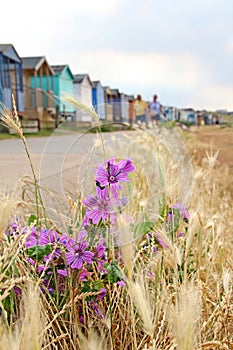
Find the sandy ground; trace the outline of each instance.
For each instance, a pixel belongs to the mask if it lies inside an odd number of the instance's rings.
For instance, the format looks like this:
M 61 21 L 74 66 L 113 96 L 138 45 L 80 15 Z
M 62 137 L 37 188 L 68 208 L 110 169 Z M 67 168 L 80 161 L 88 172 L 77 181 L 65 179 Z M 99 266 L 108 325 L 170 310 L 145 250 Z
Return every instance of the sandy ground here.
M 233 201 L 233 127 L 209 126 L 204 126 L 202 127 L 194 127 L 189 131 L 184 132 L 183 135 L 191 156 L 193 159 L 193 163 L 201 166 L 208 167 L 207 157 L 206 152 L 211 155 L 211 146 L 213 150 L 213 154 L 218 153 L 216 164 L 214 168 L 217 183 L 218 183 L 222 190 L 228 192 Z
M 205 156 L 206 152 L 209 152 L 212 144 L 214 152 L 219 151 L 218 160 L 217 164 L 222 166 L 223 165 L 228 166 L 233 169 L 233 127 L 222 127 L 217 125 L 215 126 L 209 126 L 195 127 L 191 128 L 191 132 L 186 132 L 186 141 L 191 154 L 195 156 L 195 160 L 200 164 Z

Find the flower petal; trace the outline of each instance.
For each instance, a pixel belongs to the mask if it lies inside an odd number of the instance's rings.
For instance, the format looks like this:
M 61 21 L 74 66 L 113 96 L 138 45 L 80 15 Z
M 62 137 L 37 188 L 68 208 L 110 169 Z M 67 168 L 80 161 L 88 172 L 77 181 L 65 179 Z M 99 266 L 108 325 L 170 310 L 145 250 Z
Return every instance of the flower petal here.
M 89 216 L 90 219 L 92 219 L 92 223 L 94 224 L 98 224 L 101 218 L 101 211 L 97 209 L 90 211 Z
M 77 257 L 76 257 L 71 265 L 71 268 L 75 268 L 80 270 L 82 268 L 83 262 L 82 258 L 79 256 Z
M 83 261 L 84 261 L 90 264 L 92 263 L 92 259 L 94 255 L 94 253 L 89 251 L 85 251 L 82 256 Z
M 96 181 L 98 181 L 99 182 L 101 186 L 104 186 L 108 185 L 109 181 L 108 180 L 108 175 L 109 177 L 107 170 L 102 166 L 100 166 L 97 171 Z

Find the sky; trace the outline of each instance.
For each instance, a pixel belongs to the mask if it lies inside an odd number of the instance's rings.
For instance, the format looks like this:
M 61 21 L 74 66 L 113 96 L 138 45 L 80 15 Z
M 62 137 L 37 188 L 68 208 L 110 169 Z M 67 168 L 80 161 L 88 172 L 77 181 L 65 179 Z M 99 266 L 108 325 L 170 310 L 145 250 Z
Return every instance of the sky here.
M 68 64 L 73 74 L 88 73 L 91 80 L 100 80 L 102 85 L 117 88 L 120 92 L 131 95 L 141 94 L 143 99 L 150 101 L 155 93 L 163 105 L 185 108 L 205 109 L 209 110 L 226 109 L 233 112 L 233 0 L 87 0 L 42 0 L 38 1 L 26 0 L 15 0 L 9 1 L 3 0 L 1 4 L 1 21 L 0 44 L 12 44 L 20 57 L 35 56 L 45 56 L 50 65 Z

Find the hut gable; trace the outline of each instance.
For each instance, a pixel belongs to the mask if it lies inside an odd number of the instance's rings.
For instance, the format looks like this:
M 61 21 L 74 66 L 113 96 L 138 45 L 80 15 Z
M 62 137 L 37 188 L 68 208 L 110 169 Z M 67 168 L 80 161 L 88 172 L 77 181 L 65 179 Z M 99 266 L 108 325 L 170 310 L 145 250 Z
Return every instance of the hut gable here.
M 59 76 L 65 79 L 69 79 L 73 81 L 74 79 L 74 77 L 68 65 L 53 65 L 51 66 L 54 72 L 55 76 Z
M 12 44 L 0 44 L 0 101 L 4 103 L 7 109 L 12 109 L 12 95 L 14 95 L 17 110 L 19 114 L 24 114 L 24 93 L 23 84 L 22 63 L 21 59 L 17 52 Z
M 20 57 L 12 44 L 0 44 L 0 52 L 6 57 L 7 57 L 11 60 L 15 62 L 21 63 L 21 61 Z
M 90 107 L 92 106 L 92 82 L 88 74 L 84 74 L 75 74 L 73 83 L 74 85 L 74 96 L 77 100 Z M 77 109 L 76 113 L 77 117 L 77 119 L 83 121 L 87 121 L 91 120 L 92 117 L 83 111 L 80 111 L 80 109 Z
M 73 116 L 74 108 L 74 106 L 70 103 L 65 100 L 64 96 L 69 96 L 73 97 L 73 86 L 74 76 L 71 71 L 68 65 L 67 64 L 65 65 L 53 65 L 51 66 L 53 70 L 55 75 L 54 78 L 54 83 L 55 103 L 55 107 L 59 106 L 59 112 L 66 120 L 68 116 Z
M 87 73 L 85 74 L 78 74 L 74 75 L 74 83 L 81 84 L 85 83 L 83 82 L 86 81 L 91 85 L 89 86 L 92 86 L 92 82 L 88 74 Z
M 24 71 L 29 70 L 38 72 L 40 70 L 44 67 L 48 68 L 48 72 L 50 75 L 54 75 L 54 72 L 52 68 L 48 63 L 45 57 L 46 56 L 39 56 L 37 57 L 22 57 L 22 61 L 23 69 Z

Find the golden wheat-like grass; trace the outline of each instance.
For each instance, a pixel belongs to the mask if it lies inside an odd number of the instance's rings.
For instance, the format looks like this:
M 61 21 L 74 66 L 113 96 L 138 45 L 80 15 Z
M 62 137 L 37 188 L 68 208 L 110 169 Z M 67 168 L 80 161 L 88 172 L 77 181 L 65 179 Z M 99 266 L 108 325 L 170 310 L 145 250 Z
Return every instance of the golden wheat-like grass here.
M 170 306 L 168 317 L 169 324 L 174 335 L 176 340 L 178 350 L 190 350 L 194 349 L 200 340 L 200 321 L 202 308 L 201 301 L 201 294 L 199 289 L 192 284 L 188 285 L 182 285 L 179 289 L 175 300 L 175 304 Z
M 13 112 L 7 109 L 5 105 L 1 102 L 0 103 L 0 123 L 7 128 L 17 135 L 22 139 L 24 136 L 23 137 L 23 132 L 19 118 L 17 112 L 14 97 L 12 94 L 13 110 Z
M 10 223 L 10 222 L 13 218 L 14 211 L 17 206 L 17 199 L 16 195 L 13 194 L 9 195 L 4 193 L 0 193 L 0 235 L 1 237 L 4 233 L 7 227 Z
M 233 247 L 233 218 L 232 214 L 233 198 L 229 190 L 231 181 L 229 168 L 217 168 L 218 150 L 209 150 L 206 160 L 200 165 L 193 162 L 193 179 L 190 204 L 190 220 L 185 237 L 177 240 L 168 235 L 163 225 L 155 225 L 155 229 L 168 247 L 154 255 L 152 246 L 149 252 L 143 247 L 137 251 L 137 244 L 143 237 L 134 237 L 128 218 L 139 219 L 157 220 L 159 209 L 158 200 L 165 198 L 167 204 L 174 204 L 179 196 L 180 181 L 177 180 L 180 164 L 175 139 L 171 136 L 171 146 L 166 145 L 156 129 L 155 135 L 139 130 L 134 132 L 127 146 L 124 140 L 118 140 L 105 148 L 107 157 L 114 156 L 119 159 L 127 156 L 133 159 L 137 169 L 135 173 L 130 175 L 131 187 L 123 190 L 131 199 L 118 220 L 119 239 L 122 245 L 121 254 L 123 271 L 128 277 L 126 287 L 107 284 L 108 299 L 101 300 L 99 306 L 104 317 L 100 318 L 88 307 L 87 298 L 97 296 L 99 292 L 80 292 L 70 298 L 59 308 L 49 293 L 44 294 L 35 289 L 40 283 L 33 273 L 33 269 L 25 258 L 25 241 L 29 232 L 15 236 L 13 240 L 1 239 L 0 273 L 1 305 L 2 310 L 0 334 L 0 348 L 23 350 L 31 349 L 50 350 L 56 349 L 75 350 L 91 349 L 96 350 L 147 350 L 170 350 L 233 349 L 233 297 L 232 293 L 233 263 L 232 253 Z M 57 210 L 56 221 L 49 221 L 52 227 L 72 227 L 73 232 L 79 228 L 82 215 L 82 194 L 79 190 L 76 199 L 72 193 L 64 205 L 64 211 L 59 212 L 61 206 L 53 206 L 54 214 Z M 15 286 L 19 286 L 25 291 L 18 320 L 10 323 L 4 308 L 4 301 L 12 292 Z M 2 233 L 10 221 L 17 202 L 6 196 L 1 198 L 0 209 L 0 226 Z M 23 137 L 16 115 L 8 115 L 6 126 L 14 128 L 19 137 Z M 31 208 L 35 207 L 33 192 L 24 197 L 26 204 L 17 210 L 27 209 L 26 217 Z M 83 328 L 78 322 L 80 306 L 86 322 Z M 32 181 L 27 184 L 28 188 L 35 186 Z M 99 279 L 98 272 L 94 271 L 92 275 Z M 165 139 L 170 135 L 169 131 L 165 131 Z
M 28 285 L 25 291 L 22 299 L 21 306 L 20 316 L 16 323 L 13 327 L 13 329 L 8 328 L 7 324 L 2 324 L 1 330 L 0 341 L 0 348 L 8 350 L 41 350 L 44 341 L 43 330 L 45 326 L 46 320 L 39 296 L 39 292 L 32 285 Z

